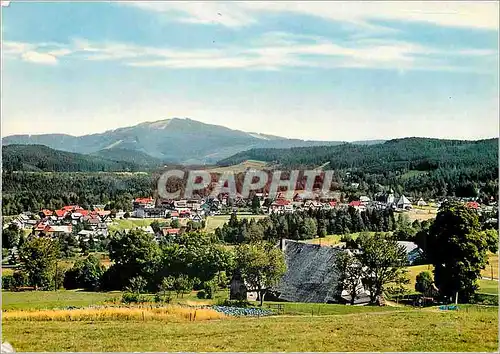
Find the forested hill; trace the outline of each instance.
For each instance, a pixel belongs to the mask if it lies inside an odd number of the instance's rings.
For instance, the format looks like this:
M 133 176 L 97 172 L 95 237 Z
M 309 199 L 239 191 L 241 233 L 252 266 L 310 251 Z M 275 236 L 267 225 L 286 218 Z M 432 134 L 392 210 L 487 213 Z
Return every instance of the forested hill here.
M 366 145 L 343 144 L 338 146 L 324 146 L 284 149 L 253 149 L 239 153 L 217 163 L 222 166 L 236 164 L 246 160 L 256 160 L 273 162 L 284 168 L 305 167 L 316 167 L 329 162 L 329 169 L 337 170 L 348 169 L 361 170 L 367 173 L 383 173 L 389 171 L 415 170 L 424 171 L 434 170 L 440 168 L 467 168 L 477 166 L 482 166 L 488 168 L 498 168 L 498 139 L 492 139 L 473 141 L 433 139 L 431 138 L 405 138 L 390 140 L 380 144 Z
M 55 172 L 69 172 L 128 171 L 139 171 L 143 169 L 142 165 L 132 162 L 118 161 L 97 156 L 92 156 L 55 150 L 43 145 L 22 145 L 14 144 L 2 147 L 2 162 L 4 171 L 32 171 Z

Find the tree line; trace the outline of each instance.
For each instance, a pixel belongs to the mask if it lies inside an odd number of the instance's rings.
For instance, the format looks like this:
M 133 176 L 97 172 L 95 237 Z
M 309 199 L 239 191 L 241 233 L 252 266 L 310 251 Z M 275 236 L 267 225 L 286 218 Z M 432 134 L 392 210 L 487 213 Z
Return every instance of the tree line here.
M 327 163 L 325 169 L 336 171 L 341 178 L 335 180 L 337 189 L 350 195 L 366 194 L 373 198 L 379 193 L 393 189 L 399 194 L 403 193 L 413 197 L 435 198 L 447 196 L 468 197 L 480 197 L 487 201 L 491 197 L 497 199 L 498 183 L 498 139 L 492 139 L 473 141 L 447 140 L 423 138 L 406 138 L 390 140 L 384 143 L 365 146 L 351 144 L 283 149 L 252 149 L 235 155 L 219 162 L 223 166 L 236 164 L 249 159 L 267 161 L 282 169 L 295 169 L 317 167 Z M 349 189 L 352 182 L 361 184 L 361 188 Z
M 370 208 L 360 211 L 350 205 L 348 208 L 343 208 L 327 210 L 318 210 L 298 211 L 293 213 L 277 214 L 273 213 L 268 217 L 257 220 L 253 219 L 249 220 L 244 218 L 239 221 L 235 213 L 231 215 L 229 221 L 215 230 L 215 234 L 219 240 L 227 243 L 236 244 L 258 240 L 265 240 L 275 242 L 281 239 L 302 240 L 334 234 L 339 235 L 368 231 L 377 232 L 385 232 L 394 231 L 405 228 L 409 222 L 406 215 L 400 214 L 396 216 L 392 209 L 381 209 Z
M 3 199 L 2 204 L 3 215 L 15 215 L 25 211 L 37 212 L 44 208 L 55 210 L 67 205 L 73 205 L 77 204 L 84 208 L 89 208 L 93 205 L 100 204 L 107 204 L 109 209 L 130 211 L 132 207 L 131 200 L 136 197 L 148 197 L 156 187 L 153 180 L 149 174 L 136 173 L 132 174 L 106 173 L 48 173 L 36 172 L 32 173 L 20 172 L 4 172 L 2 178 Z

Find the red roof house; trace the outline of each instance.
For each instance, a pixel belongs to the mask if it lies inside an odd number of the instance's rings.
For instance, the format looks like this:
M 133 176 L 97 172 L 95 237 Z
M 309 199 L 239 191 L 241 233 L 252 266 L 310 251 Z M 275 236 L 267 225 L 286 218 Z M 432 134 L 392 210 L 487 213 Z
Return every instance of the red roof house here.
M 178 235 L 180 232 L 180 228 L 163 228 L 162 231 L 164 236 L 173 235 Z
M 479 207 L 479 203 L 475 202 L 468 202 L 464 205 L 466 205 L 466 207 L 474 209 L 478 209 Z
M 53 212 L 52 211 L 47 209 L 43 209 L 41 212 L 45 217 L 52 216 L 53 214 Z
M 55 212 L 56 216 L 60 218 L 64 218 L 66 216 L 67 212 L 68 211 L 62 210 L 55 210 Z
M 134 202 L 140 204 L 148 204 L 153 203 L 154 199 L 152 198 L 136 198 Z
M 67 211 L 71 211 L 79 209 L 83 209 L 77 205 L 68 205 L 70 206 L 65 206 L 61 209 Z
M 290 204 L 290 201 L 283 199 L 277 199 L 273 204 L 277 206 L 285 206 Z
M 38 223 L 40 224 L 36 225 L 35 230 L 36 231 L 44 231 L 47 225 L 44 223 Z
M 348 204 L 350 205 L 348 206 L 359 207 L 362 205 L 361 201 L 357 200 L 359 201 L 352 201 Z

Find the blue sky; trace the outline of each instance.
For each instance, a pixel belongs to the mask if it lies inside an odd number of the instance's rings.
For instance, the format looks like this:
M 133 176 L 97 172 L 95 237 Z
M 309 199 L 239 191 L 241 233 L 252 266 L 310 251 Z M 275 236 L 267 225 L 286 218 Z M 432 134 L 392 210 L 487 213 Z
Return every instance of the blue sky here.
M 7 6 L 2 6 L 2 136 L 14 134 L 61 133 L 80 135 L 174 117 L 186 117 L 235 129 L 299 138 L 321 140 L 353 140 L 418 136 L 473 139 L 498 136 L 498 2 L 416 2 L 326 2 L 120 2 L 40 3 L 11 1 Z

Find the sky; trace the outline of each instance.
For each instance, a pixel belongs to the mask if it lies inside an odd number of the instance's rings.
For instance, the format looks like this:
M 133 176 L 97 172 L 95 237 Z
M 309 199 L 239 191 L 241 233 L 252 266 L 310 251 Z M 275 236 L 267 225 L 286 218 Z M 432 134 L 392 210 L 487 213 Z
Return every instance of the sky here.
M 498 137 L 499 97 L 498 2 L 458 1 L 288 2 L 284 1 L 250 2 L 36 2 L 2 1 L 2 135 L 56 133 L 82 135 L 175 117 L 184 117 L 241 130 L 312 140 L 347 140 L 384 139 L 413 136 L 467 139 Z

